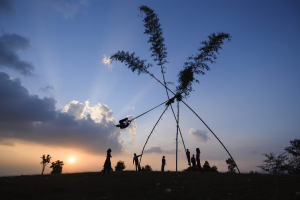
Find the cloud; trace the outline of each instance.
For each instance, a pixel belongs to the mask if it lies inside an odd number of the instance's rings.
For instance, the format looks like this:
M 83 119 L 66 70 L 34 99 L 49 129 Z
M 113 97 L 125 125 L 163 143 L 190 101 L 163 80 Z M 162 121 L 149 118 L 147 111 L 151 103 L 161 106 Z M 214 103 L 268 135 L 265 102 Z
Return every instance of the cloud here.
M 207 135 L 207 131 L 199 129 L 195 130 L 192 128 L 189 130 L 189 135 L 193 136 L 197 141 L 206 142 L 209 138 Z
M 5 140 L 0 138 L 0 145 L 9 146 L 14 146 L 14 143 L 13 142 L 9 140 Z
M 250 151 L 251 154 L 260 154 L 260 152 L 258 151 Z
M 108 68 L 112 68 L 113 66 L 111 63 L 112 59 L 111 58 L 107 58 L 106 55 L 103 55 L 104 57 L 102 61 L 102 63 L 105 63 L 103 64 L 108 65 Z
M 72 18 L 77 14 L 82 7 L 89 5 L 89 4 L 88 0 L 66 1 L 68 0 L 48 0 L 45 2 L 57 11 L 63 15 L 65 19 Z
M 122 144 L 120 140 L 121 130 L 115 127 L 116 121 L 112 118 L 113 113 L 105 104 L 100 104 L 94 106 L 85 105 L 76 101 L 72 101 L 66 106 L 64 111 L 55 109 L 56 99 L 46 97 L 42 99 L 35 95 L 30 95 L 27 89 L 21 85 L 20 79 L 11 79 L 6 73 L 0 72 L 0 141 L 9 141 L 15 141 L 19 140 L 51 146 L 80 149 L 90 153 L 105 155 L 108 148 L 111 148 L 114 153 L 122 153 Z M 87 111 L 93 111 L 93 113 L 87 113 Z M 4 142 L 1 142 L 0 144 L 4 145 Z
M 25 75 L 31 75 L 34 69 L 33 65 L 28 62 L 20 60 L 20 59 L 16 52 L 19 50 L 27 50 L 30 46 L 30 39 L 24 37 L 16 34 L 3 33 L 0 37 L 0 68 L 5 67 L 13 69 L 20 72 Z
M 2 12 L 6 12 L 6 14 L 8 14 L 12 12 L 14 12 L 14 7 L 13 9 L 14 1 L 15 0 L 0 0 L 0 15 Z
M 144 150 L 144 153 L 155 153 L 170 154 L 174 154 L 175 152 L 175 150 L 163 150 L 159 147 L 150 147 L 150 149 Z
M 136 133 L 137 125 L 134 119 L 129 126 L 128 125 L 130 136 L 133 140 Z M 134 118 L 131 114 L 130 116 L 125 116 L 130 120 Z
M 48 86 L 50 85 L 47 86 L 44 88 L 41 87 L 40 90 L 44 92 L 46 92 L 50 90 L 54 90 L 54 87 L 52 86 Z

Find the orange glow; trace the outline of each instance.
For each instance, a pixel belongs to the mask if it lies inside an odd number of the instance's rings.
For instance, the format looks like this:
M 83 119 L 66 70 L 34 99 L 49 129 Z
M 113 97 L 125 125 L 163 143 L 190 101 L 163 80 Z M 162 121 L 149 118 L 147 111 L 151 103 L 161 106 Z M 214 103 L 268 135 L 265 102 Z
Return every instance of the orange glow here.
M 73 157 L 68 160 L 73 163 L 75 160 Z

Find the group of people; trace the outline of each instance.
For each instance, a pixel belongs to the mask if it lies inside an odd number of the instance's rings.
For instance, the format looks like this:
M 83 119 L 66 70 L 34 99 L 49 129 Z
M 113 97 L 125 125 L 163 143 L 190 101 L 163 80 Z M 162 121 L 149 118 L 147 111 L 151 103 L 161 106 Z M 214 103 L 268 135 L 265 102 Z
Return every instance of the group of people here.
M 188 164 L 190 167 L 192 162 L 192 167 L 193 171 L 196 171 L 196 161 L 197 163 L 197 171 L 201 172 L 202 174 L 203 172 L 203 170 L 200 163 L 200 153 L 201 153 L 199 148 L 196 148 L 196 159 L 194 153 L 191 159 L 190 157 L 190 153 L 189 149 L 186 150 L 186 154 L 188 162 Z
M 188 164 L 190 167 L 192 162 L 192 168 L 195 172 L 196 170 L 196 161 L 197 163 L 197 170 L 202 173 L 203 173 L 203 171 L 200 162 L 200 153 L 201 153 L 199 148 L 196 148 L 196 159 L 194 153 L 191 159 L 190 156 L 190 152 L 187 148 L 186 153 Z M 104 165 L 104 169 L 103 171 L 104 175 L 107 171 L 108 175 L 111 169 L 111 163 L 110 158 L 112 157 L 111 154 L 111 149 L 108 149 L 107 152 L 107 156 Z M 135 167 L 136 171 L 140 171 L 141 169 L 137 158 L 143 155 L 136 155 L 136 153 L 134 153 L 133 162 L 134 165 L 135 163 Z M 166 160 L 164 155 L 162 158 L 161 172 L 164 172 L 164 168 L 166 164 Z

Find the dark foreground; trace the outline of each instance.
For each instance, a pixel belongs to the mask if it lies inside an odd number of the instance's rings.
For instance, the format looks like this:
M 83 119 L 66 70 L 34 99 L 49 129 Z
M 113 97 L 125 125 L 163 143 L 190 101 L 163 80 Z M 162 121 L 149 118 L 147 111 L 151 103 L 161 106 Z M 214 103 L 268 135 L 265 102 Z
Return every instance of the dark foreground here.
M 191 172 L 189 173 L 179 172 L 177 177 L 175 172 L 138 172 L 126 171 L 124 172 L 113 172 L 108 176 L 104 176 L 100 173 L 78 173 L 74 174 L 21 176 L 9 177 L 0 177 L 0 199 L 108 199 L 151 199 L 155 200 L 160 199 L 221 199 L 266 199 L 270 200 L 289 199 L 300 199 L 300 195 L 296 196 L 296 192 L 300 192 L 300 175 L 284 175 L 280 176 L 257 174 L 238 174 L 212 173 L 198 174 Z M 168 194 L 165 189 L 172 189 Z

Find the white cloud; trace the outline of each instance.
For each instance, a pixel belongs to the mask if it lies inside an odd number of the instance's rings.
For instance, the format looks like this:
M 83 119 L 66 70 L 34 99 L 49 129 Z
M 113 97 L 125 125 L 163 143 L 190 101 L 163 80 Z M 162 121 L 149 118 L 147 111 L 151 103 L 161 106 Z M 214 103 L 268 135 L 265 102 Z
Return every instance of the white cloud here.
M 130 136 L 133 140 L 136 133 L 137 125 L 134 119 L 129 126 L 128 129 L 129 127 L 129 129 Z M 134 118 L 131 114 L 130 116 L 126 116 L 129 120 Z
M 113 111 L 109 109 L 107 105 L 99 103 L 94 106 L 90 106 L 88 101 L 84 104 L 74 100 L 65 106 L 65 111 L 55 109 L 56 100 L 53 98 L 40 98 L 36 95 L 31 95 L 26 88 L 21 85 L 20 79 L 11 79 L 7 73 L 0 72 L 0 136 L 0 145 L 13 146 L 15 141 L 19 140 L 51 146 L 56 146 L 74 149 L 80 149 L 93 154 L 100 155 L 105 155 L 108 148 L 111 148 L 115 153 L 119 154 L 123 153 L 122 148 L 121 133 L 120 129 L 115 126 L 116 122 L 113 118 Z
M 189 135 L 193 136 L 197 141 L 206 142 L 209 138 L 207 135 L 207 131 L 199 129 L 195 130 L 192 128 L 189 130 Z
M 68 104 L 65 107 L 65 112 L 69 114 L 74 116 L 77 119 L 83 118 L 82 117 L 85 107 L 82 103 L 80 103 L 77 101 L 74 100 L 72 101 Z
M 103 64 L 108 65 L 108 68 L 112 68 L 113 66 L 111 63 L 112 59 L 111 58 L 107 58 L 106 55 L 103 55 L 104 57 L 102 61 L 102 63 L 105 63 Z

